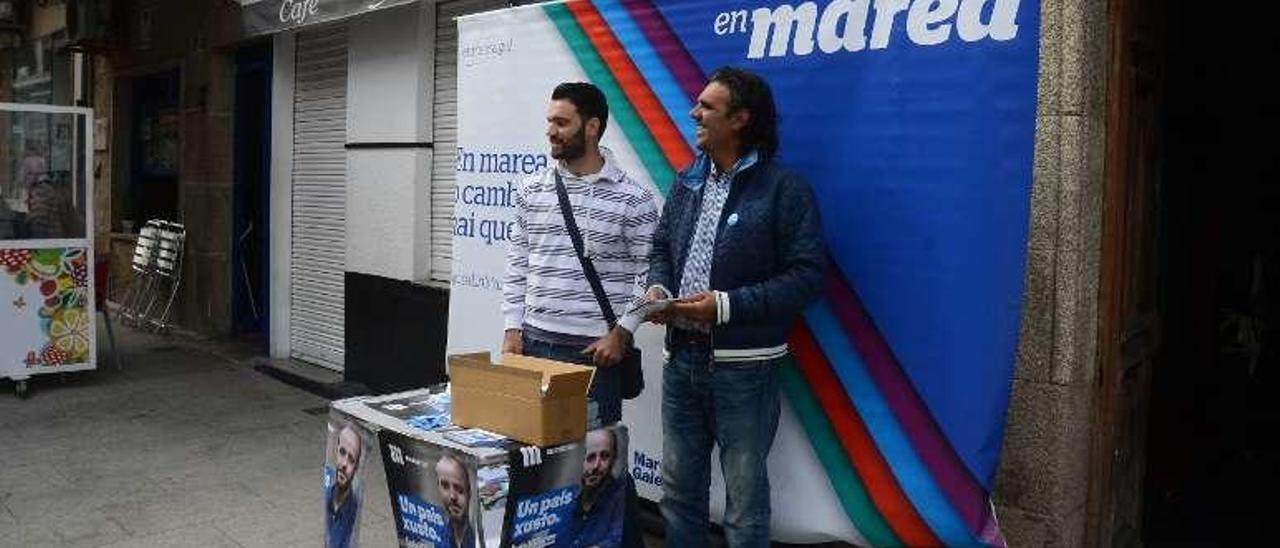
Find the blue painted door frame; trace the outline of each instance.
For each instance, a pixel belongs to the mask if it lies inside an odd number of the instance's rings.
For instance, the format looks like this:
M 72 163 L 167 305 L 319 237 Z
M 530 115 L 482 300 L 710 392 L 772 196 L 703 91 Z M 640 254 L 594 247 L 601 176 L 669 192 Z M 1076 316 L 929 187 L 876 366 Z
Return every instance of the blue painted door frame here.
M 269 297 L 270 275 L 269 244 L 270 225 L 271 105 L 272 57 L 270 41 L 243 46 L 236 54 L 236 65 L 234 99 L 234 207 L 232 228 L 233 330 L 236 334 L 258 334 L 266 344 L 270 316 Z

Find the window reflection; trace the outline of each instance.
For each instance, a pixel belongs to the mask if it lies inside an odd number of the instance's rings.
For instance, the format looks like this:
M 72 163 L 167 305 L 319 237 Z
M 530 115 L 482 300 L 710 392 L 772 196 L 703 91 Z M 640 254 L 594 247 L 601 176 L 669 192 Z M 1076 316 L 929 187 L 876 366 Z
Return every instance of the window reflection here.
M 85 139 L 85 116 L 76 114 L 8 111 L 0 113 L 0 240 L 83 238 L 85 234 L 86 180 L 83 154 Z

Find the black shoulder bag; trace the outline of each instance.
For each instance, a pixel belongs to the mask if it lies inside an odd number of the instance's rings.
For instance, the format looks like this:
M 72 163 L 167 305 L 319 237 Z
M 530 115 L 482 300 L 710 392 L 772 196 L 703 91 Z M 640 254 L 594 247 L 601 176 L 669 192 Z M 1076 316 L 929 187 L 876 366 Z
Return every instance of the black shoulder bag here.
M 553 168 L 559 204 L 565 221 L 566 227 L 587 280 L 590 285 L 610 330 L 617 324 L 617 317 L 609 301 L 593 264 L 585 254 L 583 240 L 572 212 L 567 192 L 558 169 Z M 622 360 L 615 367 L 620 368 L 621 380 L 621 395 L 623 399 L 634 399 L 643 391 L 644 383 L 640 349 L 631 344 Z

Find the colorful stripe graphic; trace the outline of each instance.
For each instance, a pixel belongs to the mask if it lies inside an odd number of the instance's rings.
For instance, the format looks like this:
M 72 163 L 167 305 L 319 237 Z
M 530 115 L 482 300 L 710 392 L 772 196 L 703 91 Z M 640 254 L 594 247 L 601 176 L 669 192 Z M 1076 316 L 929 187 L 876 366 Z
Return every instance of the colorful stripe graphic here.
M 690 144 L 695 143 L 694 122 L 686 113 L 692 107 L 692 103 L 685 95 L 679 84 L 662 59 L 650 44 L 632 16 L 618 0 L 595 0 L 600 13 L 637 66 L 666 111 L 670 116 L 686 142 Z
M 866 541 L 875 546 L 1003 545 L 985 490 L 960 459 L 854 291 L 836 270 L 826 280 L 824 300 L 810 308 L 789 338 L 797 366 L 783 367 L 780 382 L 817 455 L 846 514 Z M 702 70 L 650 0 L 573 0 L 542 6 L 591 81 L 604 90 L 614 117 L 657 187 L 666 195 L 676 171 L 692 161 L 692 125 L 686 113 L 706 82 Z
M 864 417 L 871 434 L 909 498 L 933 531 L 947 546 L 965 546 L 977 544 L 973 536 L 932 478 L 871 378 L 862 359 L 853 348 L 828 303 L 824 301 L 811 306 L 805 314 L 807 322 L 824 353 L 832 363 L 837 374 L 856 407 Z
M 705 85 L 705 74 L 656 8 L 649 0 L 621 0 L 622 4 L 631 14 L 644 34 L 653 45 L 655 50 L 662 58 L 684 91 L 690 103 L 695 101 Z
M 945 435 L 934 420 L 927 407 L 898 363 L 887 343 L 876 328 L 860 300 L 834 268 L 827 276 L 827 299 L 844 329 L 849 334 L 858 352 L 864 359 L 869 372 L 918 453 L 947 497 L 960 513 L 970 531 L 981 531 L 991 517 L 984 490 L 947 441 Z
M 601 89 L 610 104 L 611 117 L 616 120 L 639 157 L 654 184 L 665 196 L 674 178 L 674 169 L 664 156 L 650 133 L 597 52 L 593 48 L 592 43 L 576 22 L 573 15 L 564 4 L 547 4 L 542 8 L 562 36 L 589 79 Z
M 779 372 L 780 385 L 810 440 L 819 461 L 823 466 L 840 503 L 857 530 L 871 546 L 899 546 L 903 544 L 877 510 L 858 474 L 845 458 L 840 445 L 840 436 L 826 419 L 822 408 L 809 390 L 804 378 L 792 364 L 782 365 Z
M 941 542 L 924 522 L 902 490 L 867 429 L 805 322 L 797 322 L 789 338 L 789 343 L 798 365 L 822 406 L 850 460 L 856 466 L 876 506 L 905 545 L 914 547 L 940 546 Z
M 573 1 L 566 4 L 621 87 L 624 93 L 651 133 L 673 168 L 678 169 L 691 163 L 693 159 L 692 151 L 682 137 L 664 108 L 653 93 L 635 65 L 593 4 L 587 1 Z

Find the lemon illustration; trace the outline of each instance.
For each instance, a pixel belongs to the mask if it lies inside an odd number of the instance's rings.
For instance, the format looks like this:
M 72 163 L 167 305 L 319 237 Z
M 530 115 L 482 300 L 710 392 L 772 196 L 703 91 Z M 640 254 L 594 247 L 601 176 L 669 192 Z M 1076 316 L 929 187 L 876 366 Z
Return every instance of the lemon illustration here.
M 50 326 L 49 334 L 54 346 L 64 352 L 72 363 L 82 361 L 87 356 L 89 347 L 88 330 L 89 317 L 82 309 L 65 309 L 56 314 Z

